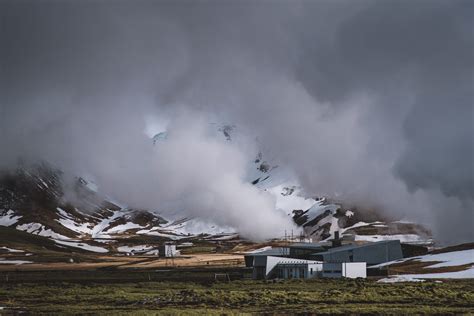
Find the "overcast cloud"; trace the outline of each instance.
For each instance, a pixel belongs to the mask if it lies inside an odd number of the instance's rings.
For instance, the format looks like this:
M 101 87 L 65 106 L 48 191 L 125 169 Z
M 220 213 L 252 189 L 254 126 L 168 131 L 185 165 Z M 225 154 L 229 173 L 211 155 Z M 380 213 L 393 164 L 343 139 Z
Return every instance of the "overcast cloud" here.
M 103 190 L 130 205 L 154 209 L 179 208 L 186 214 L 203 217 L 236 228 L 251 238 L 264 238 L 281 234 L 283 227 L 291 227 L 289 220 L 274 210 L 274 201 L 245 182 L 245 162 L 251 160 L 257 149 L 250 136 L 243 146 L 233 146 L 208 134 L 208 122 L 229 122 L 259 139 L 280 163 L 290 167 L 308 195 L 327 195 L 358 205 L 377 208 L 396 217 L 414 219 L 432 228 L 439 239 L 472 240 L 474 197 L 473 96 L 474 5 L 473 1 L 389 1 L 239 1 L 1 1 L 0 146 L 0 166 L 13 167 L 18 158 L 49 161 L 70 173 L 93 173 Z M 143 130 L 151 117 L 167 122 L 169 132 L 177 135 L 162 146 L 151 146 Z

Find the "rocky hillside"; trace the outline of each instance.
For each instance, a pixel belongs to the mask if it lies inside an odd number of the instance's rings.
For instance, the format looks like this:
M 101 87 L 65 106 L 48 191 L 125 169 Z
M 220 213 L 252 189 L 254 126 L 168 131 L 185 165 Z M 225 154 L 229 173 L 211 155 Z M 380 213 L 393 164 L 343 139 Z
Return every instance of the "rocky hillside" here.
M 109 201 L 96 192 L 93 184 L 82 178 L 77 178 L 73 186 L 74 200 L 80 202 L 72 204 L 67 200 L 63 188 L 61 172 L 43 164 L 28 168 L 19 168 L 12 172 L 4 172 L 0 178 L 0 226 L 10 227 L 33 234 L 60 240 L 79 239 L 103 239 L 141 235 L 155 236 L 170 239 L 188 238 L 191 234 L 184 229 L 189 220 L 184 218 L 170 222 L 151 211 L 123 208 Z

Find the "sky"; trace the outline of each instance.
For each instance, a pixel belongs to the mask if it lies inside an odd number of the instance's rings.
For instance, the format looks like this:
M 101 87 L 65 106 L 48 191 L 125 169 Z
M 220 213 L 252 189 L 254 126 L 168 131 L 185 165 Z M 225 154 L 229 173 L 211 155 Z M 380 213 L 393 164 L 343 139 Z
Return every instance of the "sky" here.
M 472 241 L 474 217 L 474 91 L 474 2 L 461 0 L 295 1 L 242 0 L 216 1 L 85 1 L 16 1 L 0 0 L 0 59 L 0 168 L 14 168 L 19 159 L 49 162 L 72 174 L 93 174 L 103 191 L 132 206 L 157 210 L 178 209 L 184 214 L 206 218 L 237 229 L 251 238 L 266 238 L 293 226 L 287 217 L 274 210 L 275 200 L 245 182 L 246 164 L 263 145 L 278 163 L 289 168 L 308 196 L 327 196 L 403 218 L 410 218 L 432 229 L 439 240 Z M 215 122 L 235 125 L 248 136 L 237 147 L 213 136 L 208 127 Z M 172 136 L 160 146 L 150 146 L 149 131 L 163 127 Z

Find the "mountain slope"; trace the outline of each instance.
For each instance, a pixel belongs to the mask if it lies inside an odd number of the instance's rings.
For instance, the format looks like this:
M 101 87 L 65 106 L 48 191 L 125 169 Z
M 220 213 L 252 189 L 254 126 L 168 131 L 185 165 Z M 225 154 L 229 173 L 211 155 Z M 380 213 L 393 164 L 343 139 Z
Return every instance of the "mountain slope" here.
M 381 282 L 394 282 L 413 281 L 434 278 L 474 278 L 474 243 L 469 243 L 435 250 L 425 255 L 407 258 L 395 261 L 385 263 L 372 267 L 372 269 L 379 269 L 386 270 L 393 277 L 381 280 Z

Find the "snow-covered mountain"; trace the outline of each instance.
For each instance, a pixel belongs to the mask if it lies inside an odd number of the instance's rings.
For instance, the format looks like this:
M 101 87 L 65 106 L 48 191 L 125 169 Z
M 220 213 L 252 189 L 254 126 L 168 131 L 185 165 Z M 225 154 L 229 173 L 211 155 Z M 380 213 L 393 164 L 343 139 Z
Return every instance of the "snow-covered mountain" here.
M 230 228 L 221 228 L 198 218 L 180 218 L 166 219 L 151 210 L 138 210 L 121 207 L 100 193 L 100 189 L 91 181 L 79 176 L 65 193 L 62 172 L 46 164 L 39 164 L 34 166 L 20 167 L 16 170 L 0 173 L 0 226 L 5 226 L 36 235 L 43 236 L 63 242 L 91 241 L 100 242 L 137 236 L 159 238 L 166 240 L 174 240 L 194 238 L 217 239 L 235 238 L 237 233 Z M 276 208 L 284 211 L 299 226 L 303 228 L 305 238 L 313 241 L 330 240 L 338 230 L 343 239 L 359 242 L 398 239 L 406 243 L 432 244 L 431 233 L 418 224 L 400 221 L 388 221 L 374 211 L 368 212 L 354 208 L 346 208 L 340 203 L 331 202 L 325 198 L 309 196 L 303 192 L 288 170 L 276 163 L 268 152 L 262 150 L 249 165 L 248 181 L 260 190 L 266 191 L 275 198 Z M 238 141 L 239 136 L 234 125 L 225 125 L 214 128 L 223 140 L 231 142 Z M 161 141 L 166 141 L 168 137 L 167 132 L 161 132 L 151 139 L 154 146 L 159 146 Z
M 3 173 L 0 179 L 0 226 L 12 227 L 33 234 L 60 240 L 81 239 L 104 239 L 139 235 L 161 237 L 165 239 L 174 239 L 187 238 L 194 235 L 187 229 L 187 225 L 192 224 L 194 220 L 185 218 L 169 221 L 151 211 L 122 208 L 102 197 L 95 191 L 95 187 L 84 179 L 79 177 L 74 185 L 75 199 L 80 198 L 79 206 L 73 205 L 66 200 L 61 183 L 61 173 L 43 164 L 28 168 L 19 168 L 15 171 Z M 209 231 L 198 232 L 207 236 L 220 234 L 210 226 Z

